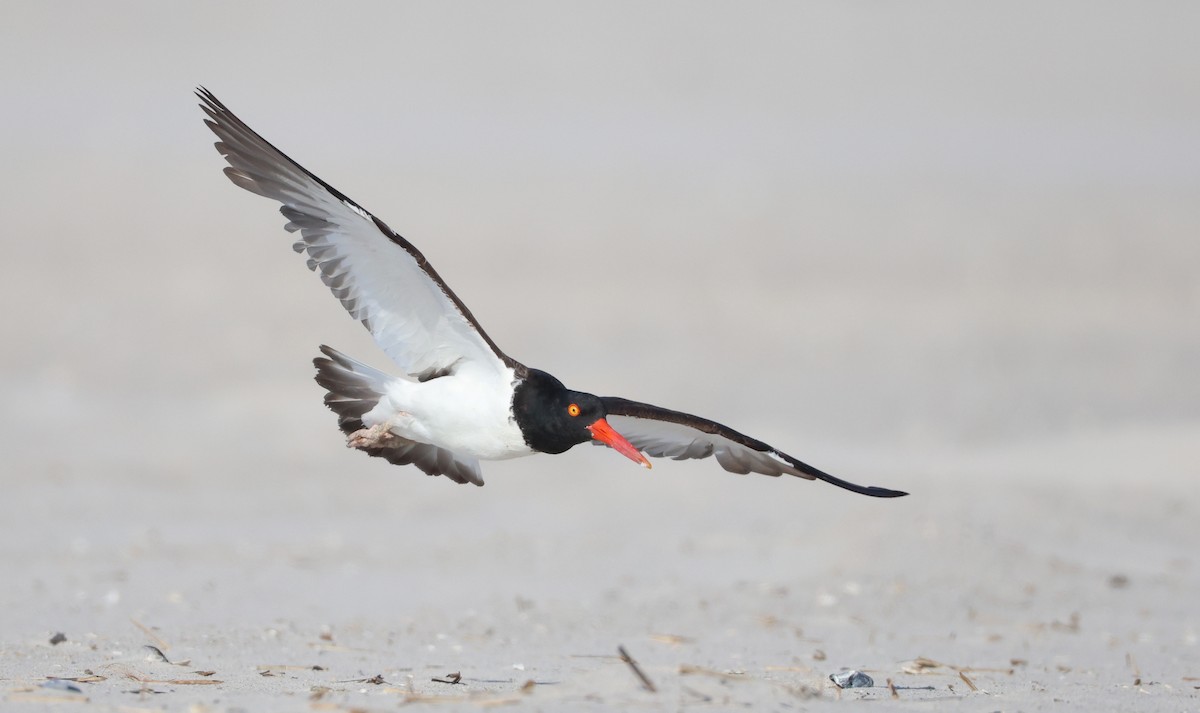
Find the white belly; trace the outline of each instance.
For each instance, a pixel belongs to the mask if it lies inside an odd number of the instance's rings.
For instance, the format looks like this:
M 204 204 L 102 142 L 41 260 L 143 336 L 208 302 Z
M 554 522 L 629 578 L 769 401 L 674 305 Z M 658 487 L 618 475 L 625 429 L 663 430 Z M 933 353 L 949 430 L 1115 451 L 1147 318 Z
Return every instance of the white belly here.
M 510 369 L 499 375 L 465 367 L 454 374 L 422 382 L 396 379 L 389 383 L 385 394 L 376 407 L 363 416 L 363 423 L 367 428 L 384 422 L 395 435 L 409 440 L 438 446 L 459 454 L 487 460 L 505 459 L 532 454 L 510 412 L 515 373 Z

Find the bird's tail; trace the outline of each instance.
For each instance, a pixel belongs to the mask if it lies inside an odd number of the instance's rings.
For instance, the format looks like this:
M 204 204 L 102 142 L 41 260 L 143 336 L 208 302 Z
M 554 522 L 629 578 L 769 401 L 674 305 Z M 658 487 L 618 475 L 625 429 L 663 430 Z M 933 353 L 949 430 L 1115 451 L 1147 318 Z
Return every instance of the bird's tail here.
M 339 426 L 344 433 L 350 434 L 363 428 L 362 416 L 375 407 L 384 392 L 386 385 L 393 377 L 381 371 L 356 360 L 326 345 L 321 345 L 320 350 L 326 357 L 316 357 L 313 363 L 317 370 L 315 381 L 327 391 L 323 402 L 338 415 Z
M 365 427 L 362 421 L 363 416 L 375 407 L 386 391 L 388 383 L 397 378 L 349 357 L 323 344 L 320 349 L 325 356 L 313 359 L 317 372 L 315 380 L 328 391 L 323 402 L 336 413 L 341 430 L 349 436 Z M 419 443 L 391 434 L 383 444 L 355 446 L 370 455 L 383 458 L 396 465 L 414 464 L 428 475 L 444 475 L 456 482 L 483 485 L 478 459 L 429 444 Z

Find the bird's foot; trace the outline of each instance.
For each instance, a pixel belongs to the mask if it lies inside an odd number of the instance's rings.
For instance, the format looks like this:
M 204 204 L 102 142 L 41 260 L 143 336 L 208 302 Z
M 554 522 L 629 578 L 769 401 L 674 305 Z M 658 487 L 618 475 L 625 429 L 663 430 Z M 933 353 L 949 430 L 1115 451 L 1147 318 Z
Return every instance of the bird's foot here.
M 381 423 L 367 428 L 360 429 L 348 435 L 347 440 L 347 447 L 362 450 L 384 448 L 394 444 L 396 437 L 391 432 L 387 423 Z

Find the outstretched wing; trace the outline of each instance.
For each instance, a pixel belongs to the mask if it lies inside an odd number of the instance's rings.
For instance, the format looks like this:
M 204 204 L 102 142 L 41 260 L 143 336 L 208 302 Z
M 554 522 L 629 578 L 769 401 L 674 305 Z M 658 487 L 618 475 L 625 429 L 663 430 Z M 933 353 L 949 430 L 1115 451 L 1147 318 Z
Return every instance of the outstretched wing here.
M 523 371 L 523 367 L 500 351 L 465 306 L 412 244 L 350 199 L 285 155 L 246 125 L 205 88 L 196 92 L 209 119 L 205 122 L 220 140 L 214 145 L 230 164 L 224 171 L 233 183 L 247 190 L 282 203 L 280 211 L 287 219 L 286 230 L 301 235 L 293 249 L 307 255 L 309 268 L 315 271 L 353 317 L 363 322 L 383 351 L 408 374 L 421 380 L 448 373 L 468 363 L 500 371 L 509 367 Z
M 679 460 L 714 457 L 725 470 L 741 474 L 753 472 L 777 477 L 785 473 L 810 480 L 819 479 L 853 492 L 874 497 L 890 498 L 904 496 L 908 493 L 872 486 L 862 486 L 839 479 L 802 462 L 766 444 L 718 423 L 692 415 L 617 397 L 600 397 L 608 412 L 607 420 L 614 429 L 647 455 L 653 457 L 667 457 Z

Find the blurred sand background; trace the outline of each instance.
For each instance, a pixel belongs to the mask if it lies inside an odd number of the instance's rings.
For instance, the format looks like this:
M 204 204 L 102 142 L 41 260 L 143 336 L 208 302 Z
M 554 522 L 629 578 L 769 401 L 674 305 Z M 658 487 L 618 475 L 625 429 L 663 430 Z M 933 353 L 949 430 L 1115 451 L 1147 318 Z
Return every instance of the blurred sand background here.
M 1200 49 L 1196 3 L 589 3 L 8 3 L 0 29 L 3 260 L 0 371 L 0 697 L 7 711 L 84 704 L 98 710 L 389 710 L 405 702 L 512 703 L 535 710 L 821 709 L 862 699 L 919 711 L 949 700 L 964 710 L 1200 710 Z M 602 449 L 485 465 L 486 488 L 458 486 L 345 451 L 309 363 L 324 342 L 383 367 L 383 356 L 290 250 L 276 206 L 229 184 L 190 91 L 203 83 L 265 137 L 416 242 L 506 352 L 577 387 L 710 415 L 846 479 L 912 491 L 901 501 L 867 500 L 819 483 L 726 474 L 712 462 L 660 463 L 649 473 Z M 878 687 L 837 693 L 825 677 L 846 666 L 871 672 Z M 615 652 L 623 644 L 660 691 L 647 693 Z M 46 676 L 86 676 L 76 693 L 40 686 Z M 187 667 L 147 661 L 147 643 Z M 465 686 L 431 681 L 458 671 Z

